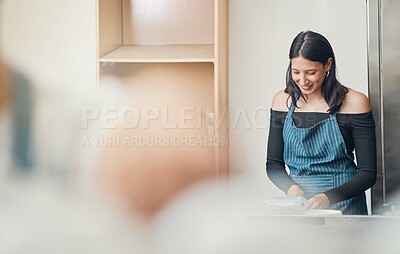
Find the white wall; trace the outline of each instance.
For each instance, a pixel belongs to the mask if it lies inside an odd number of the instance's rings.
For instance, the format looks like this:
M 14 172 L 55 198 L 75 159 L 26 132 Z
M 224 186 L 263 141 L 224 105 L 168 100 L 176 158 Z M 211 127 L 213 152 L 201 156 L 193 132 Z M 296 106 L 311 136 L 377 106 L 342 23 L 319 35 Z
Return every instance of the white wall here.
M 31 78 L 32 82 L 41 87 L 48 86 L 57 86 L 61 89 L 74 85 L 81 86 L 87 86 L 94 85 L 96 80 L 96 51 L 95 0 L 70 0 L 66 1 L 54 0 L 2 0 L 0 29 L 1 35 L 1 54 Z
M 254 195 L 259 195 L 260 199 L 281 193 L 267 178 L 265 172 L 266 146 L 269 123 L 269 110 L 273 96 L 277 91 L 285 88 L 285 75 L 288 64 L 288 54 L 290 45 L 294 37 L 302 30 L 312 30 L 322 33 L 331 43 L 336 55 L 338 75 L 340 81 L 345 85 L 365 93 L 368 91 L 367 78 L 367 46 L 366 23 L 366 0 L 338 0 L 332 1 L 310 0 L 230 0 L 229 5 L 229 91 L 230 127 L 230 167 L 233 172 L 239 174 L 248 173 L 252 175 L 254 188 L 258 190 Z M 245 120 L 242 109 L 246 111 L 251 127 Z M 255 112 L 259 112 L 254 119 Z M 257 129 L 256 122 L 260 125 Z M 256 110 L 260 108 L 265 110 Z

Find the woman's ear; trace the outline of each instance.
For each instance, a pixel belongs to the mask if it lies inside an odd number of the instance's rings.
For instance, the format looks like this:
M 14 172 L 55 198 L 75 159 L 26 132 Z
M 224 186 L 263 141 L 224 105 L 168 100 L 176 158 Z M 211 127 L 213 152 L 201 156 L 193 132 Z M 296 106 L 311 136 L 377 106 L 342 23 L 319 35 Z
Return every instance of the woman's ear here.
M 326 72 L 330 71 L 333 59 L 331 58 L 333 57 L 329 57 L 326 64 L 324 68 L 325 69 L 325 73 Z

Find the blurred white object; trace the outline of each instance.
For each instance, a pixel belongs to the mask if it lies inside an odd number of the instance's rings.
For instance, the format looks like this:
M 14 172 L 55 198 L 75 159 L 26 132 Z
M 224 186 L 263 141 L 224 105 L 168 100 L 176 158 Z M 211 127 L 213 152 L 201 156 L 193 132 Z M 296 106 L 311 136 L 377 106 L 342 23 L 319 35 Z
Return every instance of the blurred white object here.
M 337 210 L 325 209 L 317 209 L 313 210 L 308 210 L 304 212 L 305 215 L 316 216 L 339 216 L 343 215 L 341 211 Z
M 148 243 L 146 222 L 132 216 L 127 216 L 125 212 L 100 200 L 96 199 L 61 181 L 56 178 L 40 176 L 34 177 L 11 177 L 0 179 L 0 194 L 2 201 L 0 212 L 0 253 L 15 254 L 29 253 L 34 254 L 46 254 L 55 253 L 59 254 L 78 253 L 92 254 L 129 253 L 149 253 L 148 247 L 152 245 Z
M 303 197 L 283 196 L 274 196 L 263 202 L 266 206 L 268 215 L 269 214 L 280 215 L 296 215 L 301 214 L 302 210 L 302 206 L 304 205 L 307 200 Z

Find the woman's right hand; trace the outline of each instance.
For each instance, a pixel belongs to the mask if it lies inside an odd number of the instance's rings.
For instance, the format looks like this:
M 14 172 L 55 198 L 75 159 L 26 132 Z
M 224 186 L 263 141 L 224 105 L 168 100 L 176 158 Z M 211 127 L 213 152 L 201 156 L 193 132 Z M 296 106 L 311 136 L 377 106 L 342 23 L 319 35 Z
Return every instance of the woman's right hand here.
M 304 192 L 302 190 L 298 185 L 295 184 L 293 185 L 289 188 L 287 192 L 287 196 L 299 196 L 303 197 L 304 196 Z

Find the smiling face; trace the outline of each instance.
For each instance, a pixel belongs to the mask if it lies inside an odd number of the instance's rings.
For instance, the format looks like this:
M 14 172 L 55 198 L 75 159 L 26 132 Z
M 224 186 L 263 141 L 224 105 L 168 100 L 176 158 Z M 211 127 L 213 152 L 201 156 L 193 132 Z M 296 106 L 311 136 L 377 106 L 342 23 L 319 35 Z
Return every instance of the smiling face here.
M 321 63 L 316 61 L 312 61 L 305 59 L 301 56 L 291 59 L 291 65 L 292 69 L 291 70 L 292 78 L 300 89 L 304 95 L 317 94 L 321 94 L 321 90 L 323 82 L 325 78 L 325 74 L 330 68 L 332 60 L 333 59 L 329 58 L 327 63 L 325 66 Z

